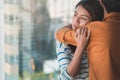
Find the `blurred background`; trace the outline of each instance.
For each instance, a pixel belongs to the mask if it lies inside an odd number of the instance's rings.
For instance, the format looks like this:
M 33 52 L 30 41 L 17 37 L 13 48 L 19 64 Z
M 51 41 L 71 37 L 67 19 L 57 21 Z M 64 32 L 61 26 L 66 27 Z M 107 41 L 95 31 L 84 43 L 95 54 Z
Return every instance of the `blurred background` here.
M 0 50 L 0 80 L 57 80 L 57 76 L 59 73 L 59 71 L 56 58 L 55 43 L 55 39 L 54 35 L 55 31 L 64 26 L 71 23 L 71 18 L 73 14 L 75 5 L 81 0 L 0 0 Z

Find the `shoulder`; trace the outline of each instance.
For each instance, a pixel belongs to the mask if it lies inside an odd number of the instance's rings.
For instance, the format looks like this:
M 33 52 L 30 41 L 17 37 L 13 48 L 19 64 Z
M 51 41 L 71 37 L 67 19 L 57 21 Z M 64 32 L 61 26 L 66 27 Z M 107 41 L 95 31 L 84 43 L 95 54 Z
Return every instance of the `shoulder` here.
M 57 39 L 56 41 L 56 50 L 60 52 L 61 52 L 61 51 L 66 53 L 67 54 L 71 54 L 72 53 L 70 47 L 69 48 L 68 44 L 63 44 L 65 43 L 59 42 Z
M 69 47 L 68 45 L 58 41 L 57 39 L 56 41 L 56 49 L 58 50 L 67 51 L 65 50 L 70 48 Z
M 92 28 L 94 26 L 99 26 L 97 25 L 104 23 L 101 21 L 95 21 L 91 22 L 86 25 L 88 28 Z
M 62 48 L 68 47 L 67 44 L 65 44 L 57 40 L 56 39 L 56 43 L 57 47 Z
M 88 23 L 86 26 L 87 28 L 91 30 L 95 29 L 99 29 L 97 28 L 101 27 L 106 24 L 104 21 L 95 21 Z

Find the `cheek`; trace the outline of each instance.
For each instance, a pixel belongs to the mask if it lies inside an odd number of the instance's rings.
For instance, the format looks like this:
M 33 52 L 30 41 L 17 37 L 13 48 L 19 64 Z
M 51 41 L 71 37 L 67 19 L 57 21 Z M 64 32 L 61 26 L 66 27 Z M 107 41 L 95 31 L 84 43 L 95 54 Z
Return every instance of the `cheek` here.
M 81 21 L 80 24 L 80 26 L 83 26 L 87 23 L 85 21 Z
M 89 22 L 87 21 L 81 21 L 80 26 L 83 26 L 87 24 Z
M 74 23 L 75 19 L 74 15 L 72 18 L 72 25 Z

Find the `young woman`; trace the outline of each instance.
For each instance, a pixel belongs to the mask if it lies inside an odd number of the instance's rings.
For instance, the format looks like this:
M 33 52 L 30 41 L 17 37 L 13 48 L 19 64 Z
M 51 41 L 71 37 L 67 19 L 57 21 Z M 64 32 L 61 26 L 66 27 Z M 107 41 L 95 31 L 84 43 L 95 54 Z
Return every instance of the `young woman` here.
M 102 20 L 103 16 L 103 10 L 98 1 L 96 0 L 83 0 L 79 2 L 76 6 L 74 14 L 72 20 L 72 25 L 70 25 L 68 26 L 76 32 L 75 37 L 75 39 L 77 43 L 77 47 L 75 47 L 71 45 L 65 44 L 58 41 L 60 39 L 56 38 L 58 39 L 56 42 L 56 49 L 58 62 L 60 70 L 59 80 L 88 80 L 88 65 L 87 56 L 85 52 L 84 51 L 89 41 L 90 34 L 90 30 L 89 30 L 86 28 L 81 26 L 85 26 L 88 23 L 92 21 L 101 20 Z M 79 28 L 81 29 L 78 29 Z M 79 34 L 81 35 L 78 35 Z

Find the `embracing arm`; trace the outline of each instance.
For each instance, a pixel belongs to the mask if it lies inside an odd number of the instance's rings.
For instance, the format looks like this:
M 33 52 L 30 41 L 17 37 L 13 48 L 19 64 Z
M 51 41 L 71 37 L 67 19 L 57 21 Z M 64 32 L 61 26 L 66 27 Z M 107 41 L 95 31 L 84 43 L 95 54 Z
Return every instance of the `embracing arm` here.
M 69 55 L 67 54 L 72 55 L 72 53 L 67 53 L 69 52 L 65 51 L 71 49 L 69 48 L 64 47 L 64 44 L 59 42 L 58 40 L 57 42 L 56 47 L 57 51 L 56 49 L 57 52 L 57 55 L 59 66 L 61 72 L 60 73 L 60 78 L 63 79 L 67 79 L 72 78 L 70 80 L 74 78 L 72 77 L 75 77 L 78 73 L 80 69 L 81 60 L 83 52 L 85 49 L 87 45 L 89 39 L 90 33 L 89 31 L 87 36 L 86 37 L 86 32 L 87 30 L 83 28 L 81 31 L 81 34 L 80 31 L 78 31 L 78 33 L 76 35 L 76 39 L 75 39 L 77 43 L 78 44 L 74 54 L 73 57 L 67 56 Z M 78 34 L 80 33 L 80 35 Z
M 60 72 L 60 74 L 59 79 L 64 80 L 73 80 L 74 78 L 78 73 L 80 69 L 81 59 L 83 51 L 78 49 L 81 47 L 79 45 L 79 48 L 77 48 L 75 54 L 74 52 L 74 56 L 72 52 L 71 54 L 71 50 L 70 47 L 65 44 L 62 43 L 56 40 L 56 46 L 57 58 L 59 66 Z
M 82 65 L 80 65 L 83 52 L 84 52 L 88 44 L 90 36 L 90 30 L 86 29 L 88 28 L 82 27 L 81 28 L 76 30 L 75 39 L 77 43 L 77 47 L 74 54 L 73 58 L 68 67 L 67 70 L 70 75 L 74 77 L 77 75 L 78 71 L 79 69 L 80 71 L 80 66 Z
M 78 72 L 79 73 L 81 61 L 83 52 L 83 50 L 81 46 L 77 46 L 76 50 L 75 51 L 74 55 L 67 69 L 67 71 L 69 74 L 70 75 L 73 77 L 77 76 Z
M 74 40 L 75 34 L 75 32 L 69 27 L 72 25 L 68 25 L 58 30 L 55 35 L 56 39 L 58 39 L 58 41 L 59 41 L 66 44 L 71 44 L 75 46 L 77 45 L 75 39 Z
M 73 77 L 70 76 L 67 71 L 67 68 L 69 64 L 72 59 L 72 54 L 69 47 L 66 45 L 62 43 L 57 40 L 56 41 L 56 50 L 57 60 L 59 67 L 60 72 L 59 79 L 60 80 L 73 80 Z M 69 55 L 69 56 L 68 57 L 68 55 Z

